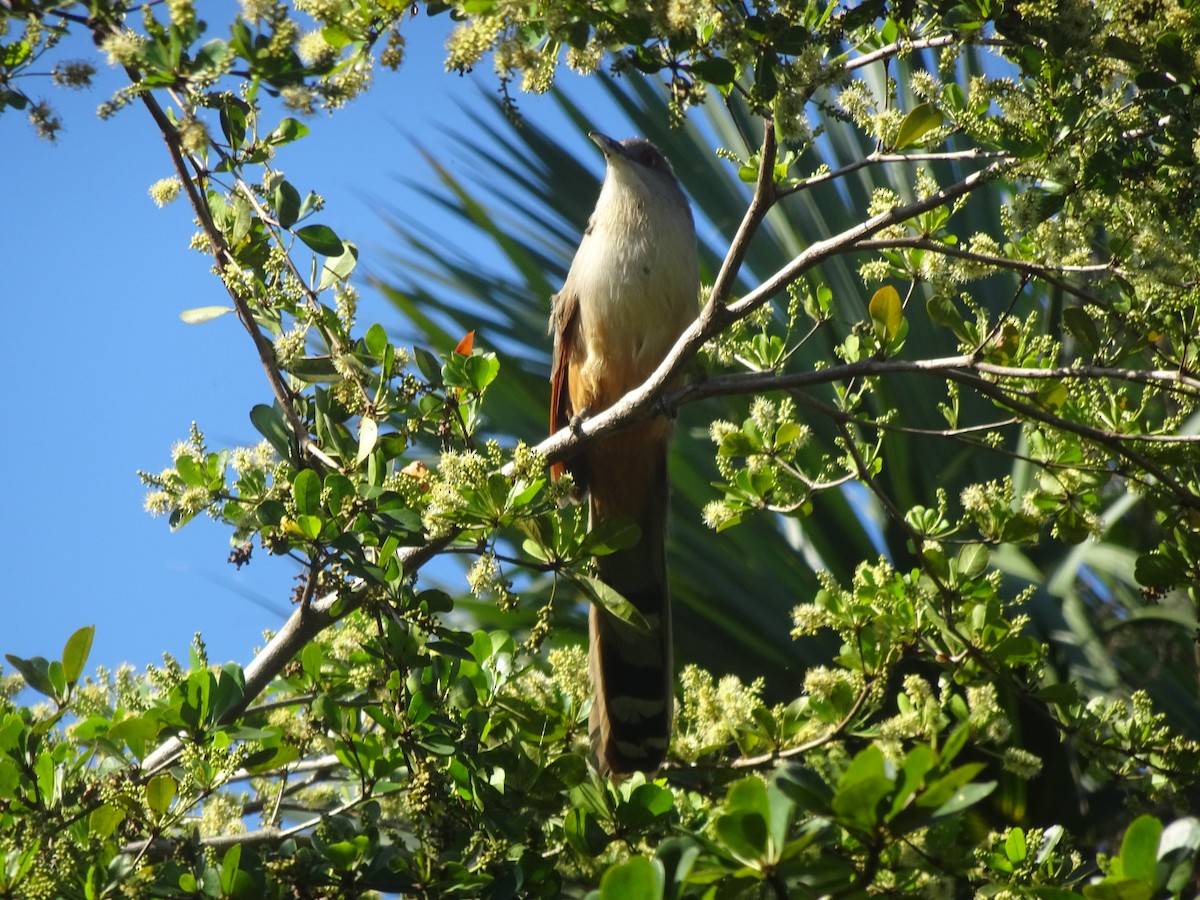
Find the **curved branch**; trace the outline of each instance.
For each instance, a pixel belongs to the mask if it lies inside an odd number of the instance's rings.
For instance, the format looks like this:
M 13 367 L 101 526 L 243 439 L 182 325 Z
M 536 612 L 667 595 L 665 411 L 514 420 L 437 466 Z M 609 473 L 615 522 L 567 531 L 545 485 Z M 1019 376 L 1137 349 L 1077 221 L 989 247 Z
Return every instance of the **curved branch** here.
M 1102 305 L 1096 297 L 1058 276 L 1062 274 L 1097 274 L 1105 272 L 1125 274 L 1107 265 L 1087 266 L 1053 266 L 974 252 L 920 237 L 863 241 L 855 249 L 868 250 L 897 249 L 919 249 L 973 262 L 1016 271 L 1028 277 L 1038 278 L 1087 303 L 1094 305 Z
M 243 670 L 245 687 L 243 698 L 222 717 L 221 724 L 230 723 L 245 712 L 252 701 L 260 695 L 291 660 L 299 650 L 326 628 L 363 604 L 369 587 L 360 581 L 346 594 L 332 593 L 316 599 L 295 611 L 281 629 Z M 453 540 L 457 531 L 415 547 L 400 548 L 396 555 L 406 574 L 416 572 Z M 176 736 L 166 741 L 146 757 L 141 764 L 142 777 L 147 778 L 173 762 L 183 746 L 183 741 Z
M 782 198 L 827 182 L 836 180 L 873 165 L 931 162 L 990 160 L 1013 161 L 1012 157 L 1000 151 L 984 151 L 977 147 L 962 151 L 897 153 L 874 152 L 863 158 L 840 168 L 806 178 L 779 191 L 778 196 Z
M 294 405 L 292 394 L 277 363 L 272 343 L 262 334 L 245 299 L 229 287 L 222 275 L 222 281 L 233 303 L 239 319 L 252 339 L 272 392 L 288 420 L 293 433 L 295 457 L 293 462 L 298 465 L 302 464 L 303 454 L 319 459 L 318 455 L 311 452 L 314 445 Z M 213 220 L 206 199 L 202 197 L 186 165 L 176 130 L 153 95 L 147 91 L 141 91 L 139 96 L 161 132 L 177 175 L 208 241 L 219 270 L 238 265 Z M 127 68 L 126 72 L 135 84 L 141 79 L 135 70 Z
M 1129 460 L 1157 479 L 1171 491 L 1182 504 L 1194 510 L 1200 510 L 1200 497 L 1182 485 L 1164 469 L 1140 452 L 1126 445 L 1127 436 L 1094 428 L 1057 417 L 1039 407 L 1017 400 L 993 383 L 973 373 L 949 369 L 946 374 L 952 379 L 971 386 L 976 390 L 1010 409 L 1055 428 L 1087 438 L 1107 447 L 1119 456 Z M 1180 436 L 1181 441 L 1192 442 L 1196 439 Z
M 1178 384 L 1200 392 L 1200 381 L 1172 370 L 1143 370 L 1087 366 L 1063 366 L 1047 368 L 1006 367 L 974 360 L 972 356 L 961 355 L 924 360 L 872 359 L 805 372 L 779 373 L 769 371 L 733 374 L 687 384 L 665 395 L 662 401 L 672 407 L 712 397 L 741 395 L 822 385 L 862 377 L 906 373 L 944 373 L 956 370 L 971 370 L 1000 377 L 1031 379 L 1102 378 L 1132 381 L 1169 389 Z M 1122 434 L 1105 432 L 1111 436 L 1137 442 L 1184 443 L 1200 443 L 1199 435 Z
M 900 40 L 858 57 L 846 63 L 844 67 L 846 71 L 852 71 L 914 50 L 935 49 L 951 45 L 964 43 L 962 36 L 956 33 L 931 38 L 910 40 Z M 1001 47 L 1009 45 L 1009 41 L 998 38 L 982 38 L 968 41 L 968 45 L 991 46 Z
M 784 749 L 778 749 L 753 757 L 745 757 L 726 762 L 702 763 L 704 762 L 665 764 L 662 769 L 669 777 L 671 773 L 714 770 L 738 770 L 748 768 L 755 768 L 804 754 L 827 744 L 841 736 L 858 715 L 875 686 L 875 682 L 871 681 L 863 687 L 848 713 L 828 731 L 821 736 L 795 746 Z
M 722 305 L 727 301 L 738 273 L 749 249 L 750 244 L 759 227 L 778 197 L 774 180 L 774 172 L 777 148 L 773 120 L 768 117 L 764 119 L 764 136 L 759 156 L 760 163 L 753 197 L 727 253 L 710 293 L 709 305 Z

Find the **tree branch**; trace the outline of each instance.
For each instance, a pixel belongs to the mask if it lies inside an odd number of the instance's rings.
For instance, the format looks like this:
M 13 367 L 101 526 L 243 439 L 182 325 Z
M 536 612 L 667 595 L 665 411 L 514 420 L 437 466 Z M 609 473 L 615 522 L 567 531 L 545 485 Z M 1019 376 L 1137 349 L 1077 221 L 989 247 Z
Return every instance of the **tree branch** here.
M 1125 458 L 1141 467 L 1169 489 L 1184 506 L 1200 511 L 1200 497 L 1183 486 L 1165 470 L 1143 454 L 1126 445 L 1127 436 L 1094 428 L 1060 418 L 1036 406 L 1015 399 L 995 384 L 972 373 L 958 370 L 947 370 L 948 377 L 971 386 L 981 393 L 1029 418 L 1045 423 L 1051 427 L 1087 438 L 1107 447 L 1119 456 Z M 1197 438 L 1180 436 L 1179 441 L 1194 442 Z
M 754 194 L 715 280 L 702 317 L 726 303 L 754 236 L 768 212 L 777 199 L 774 175 L 777 148 L 775 138 L 773 120 L 767 116 L 764 120 L 764 132 L 760 155 L 760 162 Z
M 307 607 L 298 608 L 280 630 L 243 670 L 245 687 L 243 698 L 222 717 L 221 724 L 232 722 L 246 711 L 252 701 L 257 698 L 300 649 L 327 627 L 362 605 L 370 587 L 360 581 L 348 592 L 340 594 L 335 592 L 313 600 Z M 396 555 L 405 572 L 409 574 L 416 572 L 453 540 L 458 532 L 430 540 L 421 546 L 401 548 Z M 144 759 L 141 765 L 142 778 L 147 778 L 173 762 L 183 746 L 183 741 L 176 736 L 166 741 Z
M 778 749 L 752 757 L 745 757 L 727 762 L 716 762 L 676 763 L 664 765 L 662 770 L 670 776 L 671 773 L 713 770 L 738 770 L 769 765 L 778 761 L 802 755 L 827 744 L 841 736 L 858 715 L 875 686 L 875 682 L 871 681 L 863 687 L 848 713 L 828 731 L 819 737 L 787 749 Z
M 924 250 L 950 257 L 968 260 L 980 264 L 1017 271 L 1027 276 L 1040 279 L 1089 304 L 1100 305 L 1100 301 L 1093 295 L 1057 276 L 1066 273 L 1096 274 L 1104 272 L 1124 274 L 1107 265 L 1089 266 L 1054 266 L 978 253 L 945 244 L 925 238 L 911 237 L 865 241 L 855 249 L 867 250 L 907 248 Z
M 779 199 L 808 189 L 820 184 L 836 180 L 873 165 L 946 161 L 996 160 L 1011 161 L 1010 155 L 997 151 L 984 151 L 977 148 L 963 151 L 905 153 L 890 153 L 874 152 L 863 158 L 838 169 L 815 175 L 782 189 L 778 193 Z
M 664 403 L 671 407 L 718 396 L 744 395 L 780 390 L 789 390 L 849 380 L 860 377 L 907 373 L 929 374 L 971 370 L 1000 377 L 1032 379 L 1103 378 L 1144 383 L 1167 389 L 1180 384 L 1200 391 L 1200 381 L 1171 370 L 1143 370 L 1086 366 L 1063 366 L 1047 368 L 1006 367 L 974 360 L 969 354 L 924 360 L 872 359 L 807 372 L 779 373 L 769 371 L 732 374 L 689 383 L 665 395 Z M 1169 443 L 1200 443 L 1199 435 L 1122 434 L 1106 431 L 1109 436 L 1131 441 Z
M 916 50 L 935 49 L 956 44 L 1004 47 L 1009 45 L 1009 41 L 997 38 L 986 38 L 964 41 L 961 35 L 956 33 L 931 38 L 910 40 L 900 40 L 858 57 L 846 63 L 844 67 L 845 71 L 852 71 L 898 55 Z
M 277 363 L 273 346 L 258 327 L 248 303 L 229 286 L 222 274 L 222 280 L 240 321 L 252 339 L 272 392 L 284 413 L 293 432 L 294 464 L 301 466 L 305 455 L 325 466 L 333 462 L 310 438 L 293 402 L 293 395 Z M 142 89 L 137 94 L 162 135 L 175 172 L 208 241 L 219 271 L 238 264 L 212 218 L 206 199 L 199 192 L 195 178 L 187 167 L 177 131 L 152 93 Z M 141 82 L 141 74 L 135 69 L 127 66 L 124 71 L 134 86 Z M 92 36 L 98 42 L 104 37 L 102 30 L 98 25 Z

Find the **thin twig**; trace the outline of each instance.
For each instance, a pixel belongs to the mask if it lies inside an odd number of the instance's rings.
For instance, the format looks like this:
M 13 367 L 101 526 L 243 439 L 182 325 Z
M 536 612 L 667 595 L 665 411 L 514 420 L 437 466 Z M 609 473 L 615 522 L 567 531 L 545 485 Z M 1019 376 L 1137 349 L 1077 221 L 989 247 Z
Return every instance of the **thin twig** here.
M 928 374 L 973 369 L 983 374 L 1009 378 L 1037 380 L 1044 379 L 1101 378 L 1142 383 L 1166 389 L 1179 385 L 1200 390 L 1200 381 L 1173 370 L 1144 370 L 1091 366 L 1062 366 L 1043 368 L 1009 367 L 974 361 L 968 354 L 923 360 L 871 359 L 812 371 L 779 373 L 769 371 L 731 374 L 686 384 L 664 396 L 664 403 L 671 407 L 719 396 L 747 395 L 778 390 L 788 390 L 850 380 L 859 377 L 914 373 Z M 1200 435 L 1124 434 L 1105 432 L 1110 436 L 1133 442 L 1200 444 Z
M 702 318 L 710 311 L 725 305 L 754 237 L 764 218 L 777 199 L 774 175 L 777 148 L 775 138 L 773 121 L 769 117 L 764 119 L 764 134 L 759 156 L 760 161 L 754 194 L 715 280 Z
M 1113 268 L 1104 265 L 1091 267 L 1071 267 L 1047 265 L 974 252 L 921 237 L 902 237 L 898 238 L 864 241 L 856 248 L 861 250 L 918 249 L 994 267 L 1007 269 L 1022 273 L 1027 277 L 1036 277 L 1089 304 L 1097 306 L 1103 305 L 1097 297 L 1059 276 L 1066 273 L 1096 274 L 1107 271 L 1117 273 Z
M 248 303 L 224 281 L 224 275 L 222 281 L 243 326 L 250 335 L 272 391 L 292 430 L 295 457 L 293 463 L 302 466 L 304 453 L 317 459 L 310 451 L 312 444 L 308 432 L 295 407 L 292 394 L 278 366 L 273 346 L 258 327 Z M 219 270 L 238 265 L 212 218 L 206 199 L 201 194 L 186 165 L 177 132 L 152 93 L 143 90 L 139 96 L 161 132 L 177 175 L 207 239 Z M 140 80 L 140 74 L 134 69 L 126 67 L 127 74 L 136 85 Z
M 1036 406 L 1017 400 L 994 383 L 972 373 L 959 370 L 947 370 L 948 377 L 971 386 L 976 390 L 1027 417 L 1044 423 L 1055 429 L 1069 432 L 1089 439 L 1108 448 L 1118 455 L 1141 467 L 1169 489 L 1182 504 L 1194 510 L 1200 510 L 1200 496 L 1187 489 L 1165 470 L 1143 454 L 1126 445 L 1128 436 L 1091 427 L 1063 419 Z M 1189 443 L 1195 440 L 1195 436 L 1188 438 Z
M 964 43 L 961 34 L 955 33 L 933 38 L 897 41 L 871 52 L 862 55 L 846 63 L 844 67 L 845 71 L 852 71 L 898 55 L 916 50 L 935 49 L 949 45 Z M 972 45 L 1004 47 L 1009 45 L 1009 41 L 997 38 L 981 38 L 968 42 Z
M 806 190 L 818 185 L 839 179 L 870 166 L 875 165 L 945 161 L 1012 160 L 1009 155 L 999 151 L 984 151 L 976 148 L 959 151 L 908 153 L 892 153 L 874 152 L 863 158 L 840 168 L 815 175 L 779 190 L 778 195 L 781 199 L 794 193 Z
M 736 770 L 759 767 L 806 753 L 825 745 L 836 739 L 845 731 L 858 715 L 874 688 L 875 684 L 873 680 L 865 685 L 847 714 L 827 732 L 821 736 L 796 746 L 784 749 L 777 749 L 757 756 L 740 758 L 729 762 L 668 764 L 662 768 L 666 772 L 679 772 L 713 770 Z

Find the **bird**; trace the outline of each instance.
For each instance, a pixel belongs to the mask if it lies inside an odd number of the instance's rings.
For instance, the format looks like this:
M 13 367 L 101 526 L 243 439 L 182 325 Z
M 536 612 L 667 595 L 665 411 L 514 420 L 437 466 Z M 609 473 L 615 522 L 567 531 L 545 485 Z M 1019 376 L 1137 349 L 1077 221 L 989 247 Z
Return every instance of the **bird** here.
M 550 330 L 554 340 L 551 380 L 551 433 L 601 412 L 649 378 L 697 315 L 700 284 L 692 211 L 669 162 L 652 142 L 638 137 L 619 141 L 593 131 L 588 136 L 604 153 L 606 170 L 599 196 L 561 289 L 552 299 Z M 595 558 L 597 576 L 636 608 L 648 628 L 635 627 L 593 601 L 589 613 L 589 672 L 593 694 L 588 724 L 592 762 L 601 775 L 618 781 L 636 772 L 657 772 L 666 758 L 671 735 L 674 693 L 671 617 L 666 561 L 668 490 L 667 453 L 672 430 L 672 419 L 660 412 L 625 429 L 602 436 L 552 470 L 554 478 L 570 471 L 578 493 L 589 495 L 589 526 L 626 516 L 641 529 L 636 545 Z

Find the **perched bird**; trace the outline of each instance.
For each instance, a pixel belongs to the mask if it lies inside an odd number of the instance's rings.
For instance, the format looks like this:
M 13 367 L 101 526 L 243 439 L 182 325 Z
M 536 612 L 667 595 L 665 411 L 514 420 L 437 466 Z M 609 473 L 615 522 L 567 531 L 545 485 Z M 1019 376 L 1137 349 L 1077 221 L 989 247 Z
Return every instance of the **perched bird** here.
M 617 141 L 593 131 L 589 136 L 605 154 L 607 168 L 600 194 L 561 291 L 553 298 L 550 329 L 554 337 L 551 407 L 552 431 L 604 410 L 647 379 L 697 314 L 699 283 L 694 224 L 690 208 L 669 163 L 651 141 L 635 138 Z M 665 554 L 668 507 L 667 449 L 673 424 L 664 414 L 602 437 L 565 463 L 579 489 L 589 492 L 591 526 L 618 516 L 629 517 L 641 530 L 635 546 L 596 558 L 599 578 L 633 604 L 650 627 L 641 631 L 593 603 L 589 620 L 589 668 L 594 694 L 589 723 L 593 759 L 600 772 L 616 779 L 635 771 L 653 772 L 662 764 L 669 746 L 673 709 L 672 636 Z

